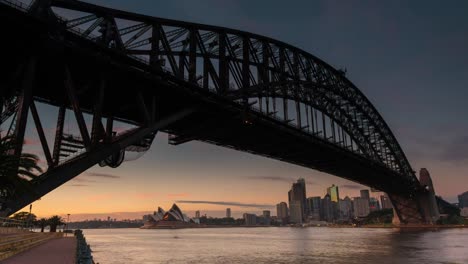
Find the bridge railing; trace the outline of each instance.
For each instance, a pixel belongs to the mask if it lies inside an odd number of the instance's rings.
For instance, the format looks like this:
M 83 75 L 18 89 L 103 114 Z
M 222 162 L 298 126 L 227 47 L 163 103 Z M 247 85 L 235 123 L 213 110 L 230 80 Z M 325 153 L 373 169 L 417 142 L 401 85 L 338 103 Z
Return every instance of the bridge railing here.
M 353 153 L 361 156 L 365 156 L 363 152 L 359 150 L 353 151 L 353 146 L 347 146 L 342 142 L 335 142 L 330 140 L 324 135 L 319 132 L 313 132 L 308 129 L 301 128 L 300 130 L 318 139 L 327 141 L 327 142 L 337 146 L 342 147 L 353 152 Z M 72 27 L 67 29 L 68 31 L 81 37 L 89 40 L 93 42 L 98 43 L 99 37 L 91 33 L 84 34 L 86 31 L 77 27 Z M 249 106 L 249 110 L 262 114 L 266 114 L 268 117 L 285 124 L 291 127 L 296 127 L 292 122 L 280 118 L 274 114 L 270 113 L 266 113 L 257 107 L 255 106 Z M 16 0 L 0 0 L 0 3 L 5 3 L 9 5 L 27 12 L 30 5 L 21 2 Z M 134 60 L 142 63 L 148 66 L 150 63 L 148 58 L 136 55 L 125 53 L 125 56 Z M 60 23 L 67 24 L 68 20 L 67 18 L 63 17 L 56 13 L 54 13 Z M 170 75 L 174 74 L 172 70 L 164 66 L 161 67 L 162 72 Z M 186 81 L 190 81 L 189 80 L 188 76 L 178 76 Z M 83 151 L 74 154 L 73 157 L 78 156 L 84 152 Z M 195 84 L 200 88 L 204 90 L 203 86 L 198 83 Z
M 14 0 L 0 0 L 0 3 L 3 3 L 10 6 L 20 10 L 26 12 L 29 10 L 30 4 L 27 4 L 23 2 Z

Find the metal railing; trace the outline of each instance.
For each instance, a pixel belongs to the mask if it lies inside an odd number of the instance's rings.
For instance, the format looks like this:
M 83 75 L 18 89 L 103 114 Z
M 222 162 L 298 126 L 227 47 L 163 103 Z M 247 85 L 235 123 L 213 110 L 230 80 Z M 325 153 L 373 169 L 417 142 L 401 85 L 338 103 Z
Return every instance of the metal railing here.
M 3 3 L 10 6 L 20 10 L 26 12 L 29 10 L 30 6 L 30 4 L 27 4 L 20 1 L 12 0 L 0 0 L 0 3 Z
M 93 264 L 95 263 L 92 256 L 90 247 L 87 243 L 82 231 L 78 229 L 78 230 L 73 231 L 77 241 L 76 254 L 76 263 L 79 264 Z

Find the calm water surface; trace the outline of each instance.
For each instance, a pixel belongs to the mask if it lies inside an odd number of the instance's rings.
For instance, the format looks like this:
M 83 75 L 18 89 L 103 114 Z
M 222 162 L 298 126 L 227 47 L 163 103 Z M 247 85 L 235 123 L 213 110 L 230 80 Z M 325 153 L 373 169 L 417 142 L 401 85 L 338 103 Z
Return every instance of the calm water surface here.
M 468 229 L 449 229 L 437 231 L 411 232 L 402 232 L 396 229 L 332 228 L 218 228 L 196 229 L 162 230 L 116 229 L 84 230 L 85 236 L 93 251 L 94 260 L 100 264 L 111 263 L 121 264 L 164 263 L 317 263 L 323 264 L 328 263 L 338 264 L 343 263 L 459 263 L 468 264 Z

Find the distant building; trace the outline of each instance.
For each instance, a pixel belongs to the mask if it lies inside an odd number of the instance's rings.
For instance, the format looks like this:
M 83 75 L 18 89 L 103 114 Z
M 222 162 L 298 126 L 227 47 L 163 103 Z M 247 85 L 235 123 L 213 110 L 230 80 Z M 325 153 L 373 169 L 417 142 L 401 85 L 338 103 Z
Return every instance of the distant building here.
M 156 228 L 180 228 L 193 227 L 197 225 L 193 220 L 186 216 L 176 204 L 173 204 L 170 210 L 166 212 L 160 206 L 157 211 L 152 215 L 148 215 L 151 217 L 145 217 L 145 220 L 143 228 L 149 228 L 147 229 Z
M 360 197 L 365 199 L 370 200 L 370 195 L 369 190 L 361 190 L 360 193 Z
M 465 207 L 461 209 L 460 214 L 462 217 L 468 218 L 468 207 Z
M 321 201 L 321 219 L 322 221 L 333 222 L 334 218 L 334 211 L 333 204 L 332 202 L 329 194 L 326 194 L 322 200 Z
M 370 212 L 376 211 L 380 210 L 380 204 L 378 200 L 376 198 L 372 197 L 371 197 L 369 201 L 369 208 Z
M 382 209 L 392 209 L 393 207 L 391 201 L 388 196 L 389 195 L 385 194 L 380 196 L 381 206 Z
M 295 200 L 291 200 L 290 203 L 289 207 L 290 215 L 289 221 L 292 223 L 298 224 L 302 224 L 303 222 L 303 212 L 302 205 L 301 201 Z
M 302 211 L 301 216 L 303 220 L 305 220 L 308 214 L 306 203 L 306 186 L 305 181 L 303 178 L 299 178 L 296 183 L 293 183 L 291 189 L 288 193 L 288 199 L 290 206 L 289 206 L 291 210 L 291 201 L 299 201 L 301 204 Z
M 369 204 L 369 199 L 364 198 L 360 197 L 355 197 L 353 201 L 354 217 L 367 217 L 370 211 Z
M 271 212 L 268 210 L 264 210 L 263 213 L 263 224 L 266 225 L 271 225 Z
M 338 201 L 338 213 L 339 211 L 338 219 L 339 221 L 343 221 L 346 222 L 351 220 L 353 216 L 353 212 L 352 201 L 347 195 L 344 199 Z
M 252 214 L 244 213 L 243 216 L 245 223 L 245 225 L 249 226 L 253 226 L 257 224 L 257 216 L 254 214 Z
M 320 221 L 321 217 L 320 210 L 321 212 L 321 197 L 310 197 L 308 198 L 307 199 L 307 205 L 309 213 L 309 218 L 316 221 Z
M 231 210 L 232 209 L 228 208 L 226 210 L 226 216 L 227 218 L 231 218 Z
M 332 202 L 338 202 L 340 200 L 339 197 L 339 193 L 338 186 L 336 186 L 333 184 L 332 186 L 327 188 L 327 194 L 330 195 L 330 198 Z
M 200 218 L 200 212 L 198 209 L 195 213 L 195 218 Z
M 288 221 L 288 205 L 284 202 L 280 202 L 280 203 L 276 205 L 277 211 L 277 218 L 280 219 L 283 224 L 286 224 Z
M 461 208 L 468 207 L 468 191 L 462 194 L 458 195 L 459 207 Z

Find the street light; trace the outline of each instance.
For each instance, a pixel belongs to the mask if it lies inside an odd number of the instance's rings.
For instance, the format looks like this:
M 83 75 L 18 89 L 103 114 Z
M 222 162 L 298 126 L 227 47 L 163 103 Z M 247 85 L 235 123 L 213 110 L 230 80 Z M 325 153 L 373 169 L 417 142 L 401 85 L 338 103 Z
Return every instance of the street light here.
M 67 217 L 67 221 L 66 228 L 65 233 L 66 231 L 66 235 L 67 237 L 67 233 L 69 221 L 70 214 L 68 212 Z

